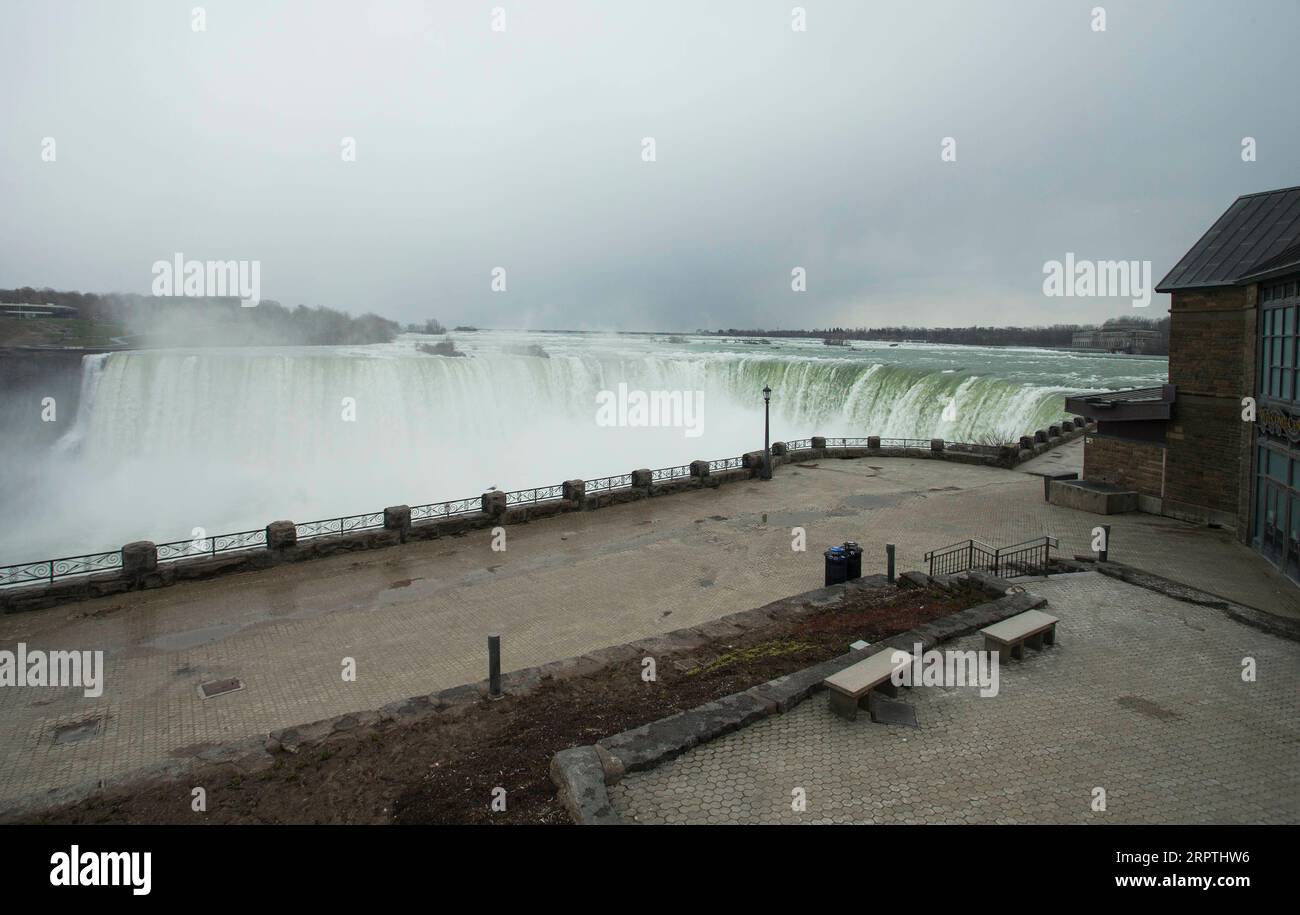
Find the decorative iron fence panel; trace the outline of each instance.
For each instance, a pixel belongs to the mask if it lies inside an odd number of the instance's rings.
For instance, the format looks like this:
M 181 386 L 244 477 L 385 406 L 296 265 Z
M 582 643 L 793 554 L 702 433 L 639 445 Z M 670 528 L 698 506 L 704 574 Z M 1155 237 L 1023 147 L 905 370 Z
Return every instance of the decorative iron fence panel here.
M 679 466 L 654 470 L 652 471 L 651 476 L 652 482 L 663 482 L 690 476 L 690 465 L 679 465 Z
M 222 553 L 262 547 L 266 546 L 266 535 L 265 528 L 255 530 L 156 544 L 157 562 L 165 562 L 202 556 L 212 556 Z
M 342 534 L 354 531 L 382 527 L 384 522 L 383 512 L 378 512 L 295 524 L 298 540 L 305 540 L 321 536 Z
M 867 447 L 869 442 L 868 438 L 864 437 L 848 438 L 839 437 L 841 438 L 826 438 L 827 447 Z
M 563 499 L 563 484 L 558 485 L 506 492 L 507 505 L 529 504 L 559 499 Z
M 51 582 L 58 578 L 112 570 L 121 568 L 121 550 L 46 560 L 29 563 L 22 563 L 0 567 L 0 586 L 16 585 L 35 582 Z
M 480 513 L 482 505 L 480 496 L 475 498 L 420 505 L 411 507 L 411 517 L 412 521 L 420 520 L 443 519 L 465 514 Z
M 888 448 L 926 450 L 931 449 L 931 441 L 928 439 L 883 439 L 879 440 L 881 449 Z
M 589 494 L 595 492 L 602 492 L 631 486 L 631 473 L 584 481 L 584 491 Z

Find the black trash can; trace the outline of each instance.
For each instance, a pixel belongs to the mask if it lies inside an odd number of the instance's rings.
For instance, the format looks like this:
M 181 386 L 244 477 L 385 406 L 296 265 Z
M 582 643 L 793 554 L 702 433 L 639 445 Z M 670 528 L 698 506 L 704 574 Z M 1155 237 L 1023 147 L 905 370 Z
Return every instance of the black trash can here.
M 856 541 L 847 541 L 842 545 L 846 558 L 846 580 L 855 580 L 861 578 L 862 555 L 863 551 Z
M 846 554 L 842 547 L 836 546 L 827 549 L 824 554 L 825 560 L 825 586 L 846 582 L 847 569 Z

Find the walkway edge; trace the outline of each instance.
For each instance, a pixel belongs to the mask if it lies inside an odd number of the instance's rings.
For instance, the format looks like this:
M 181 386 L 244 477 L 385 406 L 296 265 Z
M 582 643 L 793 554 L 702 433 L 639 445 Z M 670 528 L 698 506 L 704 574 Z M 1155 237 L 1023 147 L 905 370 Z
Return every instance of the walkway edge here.
M 1300 621 L 1266 612 L 1120 562 L 1109 560 L 1102 562 L 1091 557 L 1076 555 L 1074 565 L 1150 590 L 1180 601 L 1222 611 L 1230 618 L 1239 623 L 1287 640 L 1300 642 Z

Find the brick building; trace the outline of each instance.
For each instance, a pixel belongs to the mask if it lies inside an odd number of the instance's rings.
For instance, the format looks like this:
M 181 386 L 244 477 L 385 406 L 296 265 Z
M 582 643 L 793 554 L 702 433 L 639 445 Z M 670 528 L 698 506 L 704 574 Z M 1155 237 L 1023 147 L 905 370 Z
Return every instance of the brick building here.
M 1081 349 L 1099 350 L 1111 353 L 1140 354 L 1158 352 L 1162 342 L 1160 332 L 1152 329 L 1118 326 L 1096 328 L 1075 332 L 1072 337 L 1072 348 Z
M 1155 288 L 1171 295 L 1169 383 L 1160 388 L 1067 398 L 1067 409 L 1098 421 L 1097 432 L 1085 443 L 1085 478 L 1136 489 L 1143 509 L 1187 520 L 1227 527 L 1294 579 L 1300 578 L 1300 187 L 1244 195 L 1236 200 Z M 1257 410 L 1254 422 L 1248 418 L 1246 397 L 1254 398 Z

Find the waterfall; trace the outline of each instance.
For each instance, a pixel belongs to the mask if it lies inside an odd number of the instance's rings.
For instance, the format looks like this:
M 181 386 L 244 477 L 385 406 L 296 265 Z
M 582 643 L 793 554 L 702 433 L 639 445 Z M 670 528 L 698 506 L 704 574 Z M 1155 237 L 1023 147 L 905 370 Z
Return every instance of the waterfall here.
M 1008 441 L 1060 418 L 1065 387 L 1034 382 L 1043 370 L 997 371 L 1002 354 L 986 355 L 976 371 L 953 365 L 952 354 L 886 352 L 824 355 L 815 348 L 666 347 L 646 340 L 545 336 L 541 355 L 521 354 L 483 334 L 469 340 L 469 358 L 425 355 L 410 340 L 370 347 L 285 347 L 254 349 L 141 350 L 86 357 L 77 418 L 54 447 L 5 480 L 13 495 L 0 541 L 0 563 L 114 547 L 137 537 L 161 541 L 256 528 L 279 518 L 305 521 L 476 495 L 489 487 L 512 489 L 735 455 L 762 446 L 762 385 L 771 385 L 773 440 L 820 435 Z M 703 391 L 704 405 L 701 437 L 687 437 L 681 428 L 604 428 L 596 423 L 596 394 L 622 384 L 641 391 Z

